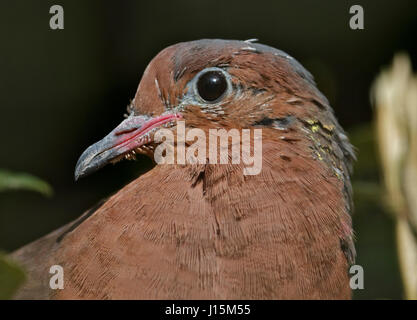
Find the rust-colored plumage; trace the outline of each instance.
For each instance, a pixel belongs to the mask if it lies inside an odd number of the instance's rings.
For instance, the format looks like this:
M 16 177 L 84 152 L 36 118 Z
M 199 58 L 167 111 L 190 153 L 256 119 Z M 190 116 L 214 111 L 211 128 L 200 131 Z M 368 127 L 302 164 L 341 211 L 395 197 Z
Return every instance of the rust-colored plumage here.
M 349 174 L 353 152 L 345 134 L 337 122 L 325 97 L 318 91 L 310 74 L 295 60 L 283 52 L 263 45 L 243 41 L 201 40 L 173 45 L 159 53 L 146 69 L 130 109 L 132 121 L 145 121 L 173 111 L 185 121 L 186 129 L 235 128 L 262 128 L 262 170 L 258 175 L 244 176 L 241 164 L 158 165 L 123 188 L 98 208 L 86 213 L 79 222 L 62 228 L 15 252 L 13 256 L 24 264 L 29 272 L 29 281 L 17 298 L 95 299 L 345 299 L 351 296 L 347 270 L 354 257 L 351 222 L 351 189 Z M 134 151 L 153 155 L 153 141 L 127 149 L 109 150 L 108 146 L 120 135 L 124 137 L 135 129 L 123 122 L 115 134 L 90 147 L 80 159 L 76 173 L 77 177 L 93 171 L 110 161 L 115 161 Z M 190 84 L 198 73 L 207 68 L 218 68 L 230 74 L 231 90 L 221 101 L 210 106 L 189 101 Z M 49 286 L 49 266 L 59 264 L 65 270 L 65 289 L 52 291 Z

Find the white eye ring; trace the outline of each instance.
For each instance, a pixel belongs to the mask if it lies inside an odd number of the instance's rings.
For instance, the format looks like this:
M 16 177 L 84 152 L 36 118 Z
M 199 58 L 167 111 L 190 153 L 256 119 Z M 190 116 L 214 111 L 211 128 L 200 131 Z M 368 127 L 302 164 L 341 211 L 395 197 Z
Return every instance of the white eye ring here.
M 192 88 L 194 95 L 199 101 L 200 103 L 205 104 L 213 104 L 217 103 L 223 99 L 225 97 L 229 95 L 232 89 L 231 81 L 231 77 L 229 73 L 222 69 L 217 67 L 210 67 L 202 70 L 196 75 L 192 81 Z M 198 84 L 199 86 L 199 82 L 200 78 L 210 72 L 221 73 L 223 76 L 226 82 L 226 87 L 224 91 L 215 99 L 212 100 L 208 99 L 204 99 L 199 91 Z

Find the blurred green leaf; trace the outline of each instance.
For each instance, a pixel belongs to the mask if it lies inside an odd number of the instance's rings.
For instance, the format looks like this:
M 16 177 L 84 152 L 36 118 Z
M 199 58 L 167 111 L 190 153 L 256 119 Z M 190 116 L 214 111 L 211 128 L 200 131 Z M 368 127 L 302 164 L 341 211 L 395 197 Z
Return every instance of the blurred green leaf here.
M 0 300 L 8 299 L 12 298 L 13 295 L 21 284 L 25 281 L 25 275 L 22 269 L 16 264 L 8 259 L 4 254 L 0 253 Z
M 11 190 L 28 190 L 38 192 L 46 196 L 52 196 L 53 191 L 50 185 L 44 181 L 32 175 L 24 173 L 17 173 L 5 170 L 0 169 L 0 191 Z
M 50 185 L 44 181 L 32 175 L 24 173 L 17 173 L 0 169 L 0 191 L 13 190 L 26 190 L 38 192 L 46 196 L 52 196 L 53 191 Z M 8 259 L 6 255 L 0 252 L 0 299 L 10 299 L 25 279 L 25 272 L 16 264 Z

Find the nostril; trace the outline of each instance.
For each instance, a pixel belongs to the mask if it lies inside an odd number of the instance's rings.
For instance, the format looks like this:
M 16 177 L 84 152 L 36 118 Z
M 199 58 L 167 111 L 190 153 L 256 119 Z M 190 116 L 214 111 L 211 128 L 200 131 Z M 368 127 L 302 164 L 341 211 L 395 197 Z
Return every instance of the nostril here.
M 117 136 L 133 132 L 134 131 L 138 129 L 136 128 L 132 128 L 130 129 L 126 129 L 116 132 L 115 133 L 116 137 Z

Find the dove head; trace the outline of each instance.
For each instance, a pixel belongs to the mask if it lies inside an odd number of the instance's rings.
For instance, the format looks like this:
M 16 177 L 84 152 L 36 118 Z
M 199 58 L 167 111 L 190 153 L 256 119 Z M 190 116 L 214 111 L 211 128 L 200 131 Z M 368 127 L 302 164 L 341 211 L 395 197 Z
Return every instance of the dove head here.
M 312 156 L 321 161 L 343 179 L 349 179 L 350 162 L 354 157 L 352 148 L 335 118 L 327 100 L 317 88 L 311 74 L 302 67 L 300 63 L 283 51 L 251 41 L 221 40 L 200 40 L 175 44 L 161 51 L 150 63 L 144 73 L 135 96 L 128 108 L 128 117 L 104 138 L 91 146 L 83 153 L 78 161 L 75 172 L 76 179 L 96 171 L 108 163 L 117 161 L 124 158 L 132 158 L 137 152 L 152 156 L 157 143 L 154 138 L 156 131 L 162 128 L 175 131 L 178 121 L 184 121 L 186 129 L 199 128 L 205 130 L 211 128 L 239 129 L 246 128 L 263 128 L 263 136 L 283 141 L 289 144 L 299 144 L 311 149 Z

